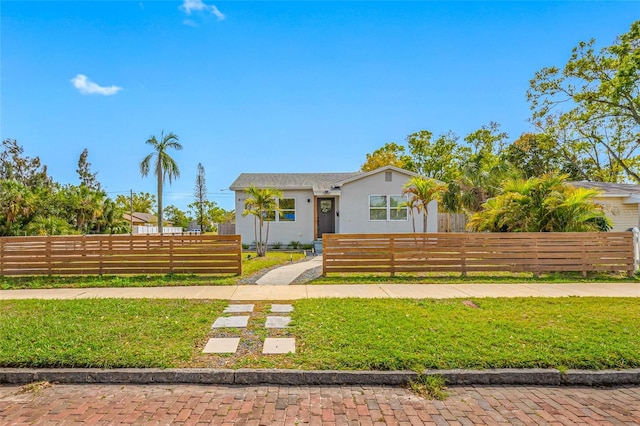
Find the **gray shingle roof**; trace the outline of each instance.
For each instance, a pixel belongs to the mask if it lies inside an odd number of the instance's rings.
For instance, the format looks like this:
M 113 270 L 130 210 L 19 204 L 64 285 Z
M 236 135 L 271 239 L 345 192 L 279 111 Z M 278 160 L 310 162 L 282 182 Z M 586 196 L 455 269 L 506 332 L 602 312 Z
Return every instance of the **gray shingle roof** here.
M 341 181 L 363 174 L 363 172 L 348 172 L 346 173 L 243 173 L 228 187 L 232 190 L 242 190 L 252 185 L 261 188 L 276 188 L 285 190 L 304 189 L 330 189 L 332 185 Z

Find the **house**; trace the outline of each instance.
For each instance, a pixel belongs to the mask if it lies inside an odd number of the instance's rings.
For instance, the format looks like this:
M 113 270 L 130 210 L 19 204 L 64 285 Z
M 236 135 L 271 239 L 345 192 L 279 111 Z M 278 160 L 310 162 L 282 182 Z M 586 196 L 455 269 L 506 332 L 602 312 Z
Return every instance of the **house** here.
M 157 226 L 157 222 L 158 220 L 156 216 L 152 214 L 146 213 L 136 212 L 131 213 L 124 213 L 123 216 L 124 220 L 134 226 Z
M 132 234 L 154 234 L 158 233 L 158 218 L 153 214 L 137 212 L 131 213 L 124 213 L 123 218 L 126 222 L 132 225 Z M 167 234 L 178 233 L 182 233 L 182 228 L 171 226 L 173 225 L 171 221 L 163 220 L 163 233 Z
M 640 185 L 630 184 L 621 184 L 598 182 L 568 182 L 570 185 L 581 188 L 595 189 L 601 192 L 597 197 L 594 197 L 594 202 L 602 205 L 607 216 L 612 220 L 613 227 L 610 231 L 619 232 L 627 231 L 635 227 L 640 227 Z
M 387 166 L 368 172 L 334 173 L 242 173 L 230 186 L 230 190 L 235 191 L 236 231 L 246 243 L 255 241 L 254 217 L 250 215 L 243 217 L 244 201 L 247 196 L 244 190 L 252 185 L 259 188 L 273 188 L 281 190 L 284 195 L 278 201 L 280 214 L 270 216 L 274 219 L 269 222 L 269 242 L 280 242 L 286 244 L 295 241 L 305 244 L 321 239 L 324 234 L 339 233 L 406 233 L 413 232 L 413 219 L 418 232 L 422 231 L 423 215 L 399 206 L 407 200 L 407 196 L 402 195 L 402 189 L 406 182 L 417 174 L 392 166 Z M 428 232 L 437 232 L 437 201 L 428 205 Z

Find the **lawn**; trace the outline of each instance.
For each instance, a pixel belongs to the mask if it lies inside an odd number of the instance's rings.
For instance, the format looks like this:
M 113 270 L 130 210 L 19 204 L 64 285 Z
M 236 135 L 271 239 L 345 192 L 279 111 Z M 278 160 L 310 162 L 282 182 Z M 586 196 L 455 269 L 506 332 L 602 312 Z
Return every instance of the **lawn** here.
M 420 300 L 308 299 L 294 302 L 293 323 L 289 329 L 274 331 L 262 328 L 270 302 L 258 302 L 247 330 L 229 329 L 211 330 L 210 326 L 229 302 L 224 301 L 140 300 L 0 301 L 0 367 L 257 367 L 356 370 L 381 370 L 473 368 L 572 368 L 595 369 L 640 367 L 640 298 L 559 298 L 553 299 L 511 298 L 507 299 L 441 300 Z M 208 337 L 241 336 L 241 348 L 237 355 L 210 355 L 201 353 Z M 296 337 L 296 354 L 265 356 L 259 351 L 265 336 Z
M 0 290 L 13 289 L 75 288 L 98 287 L 136 287 L 198 285 L 233 285 L 250 280 L 252 276 L 267 269 L 297 261 L 303 259 L 304 254 L 299 252 L 268 252 L 266 257 L 260 258 L 255 256 L 255 252 L 244 252 L 242 262 L 242 275 L 238 276 L 230 275 L 180 275 L 176 274 L 162 275 L 114 276 L 40 276 L 18 277 L 0 277 Z
M 441 273 L 399 274 L 391 278 L 388 273 L 384 274 L 358 274 L 354 273 L 344 274 L 334 274 L 324 277 L 319 277 L 308 283 L 314 285 L 349 284 L 445 284 L 468 283 L 486 283 L 490 284 L 503 283 L 577 283 L 610 282 L 615 283 L 640 282 L 640 274 L 629 277 L 624 273 L 591 273 L 585 278 L 579 273 L 556 273 L 542 274 L 538 277 L 533 277 L 532 273 L 515 273 L 499 272 L 489 273 L 485 272 L 479 273 L 468 273 L 465 277 L 458 273 Z

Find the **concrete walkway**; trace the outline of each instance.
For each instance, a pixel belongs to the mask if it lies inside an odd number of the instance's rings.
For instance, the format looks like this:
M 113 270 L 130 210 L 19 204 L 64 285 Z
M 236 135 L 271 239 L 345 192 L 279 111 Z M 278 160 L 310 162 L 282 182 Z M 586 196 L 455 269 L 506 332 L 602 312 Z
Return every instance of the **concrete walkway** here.
M 313 298 L 397 298 L 428 299 L 502 297 L 640 297 L 640 283 L 587 283 L 565 284 L 530 284 L 370 284 L 348 285 L 274 285 L 210 286 L 107 288 L 57 289 L 29 290 L 0 290 L 0 300 L 21 299 L 76 299 L 99 298 L 123 298 L 214 299 L 240 301 L 252 301 L 263 300 L 280 301 Z
M 294 263 L 276 268 L 268 272 L 262 277 L 256 281 L 256 284 L 261 285 L 288 285 L 305 272 L 314 268 L 322 266 L 322 256 L 315 256 L 303 261 Z

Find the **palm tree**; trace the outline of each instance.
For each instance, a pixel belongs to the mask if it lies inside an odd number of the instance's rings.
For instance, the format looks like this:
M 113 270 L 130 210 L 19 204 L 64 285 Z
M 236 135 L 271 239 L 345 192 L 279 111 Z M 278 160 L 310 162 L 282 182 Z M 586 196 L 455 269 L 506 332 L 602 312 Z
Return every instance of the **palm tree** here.
M 447 189 L 448 186 L 432 178 L 427 178 L 420 176 L 415 176 L 406 182 L 401 193 L 404 195 L 410 194 L 412 196 L 406 205 L 416 209 L 418 213 L 423 212 L 423 232 L 426 233 L 427 231 L 428 204 L 432 201 L 441 199 L 442 195 Z
M 244 202 L 244 207 L 243 216 L 250 214 L 254 216 L 254 232 L 256 244 L 256 255 L 263 258 L 266 254 L 266 249 L 268 241 L 269 225 L 270 221 L 275 220 L 275 216 L 271 217 L 272 214 L 278 214 L 279 209 L 276 198 L 282 198 L 282 191 L 271 188 L 265 188 L 261 189 L 251 185 L 244 191 L 248 196 Z M 267 223 L 266 235 L 264 241 L 262 238 L 265 219 Z
M 140 164 L 140 170 L 143 177 L 147 176 L 150 170 L 150 162 L 155 155 L 154 173 L 157 178 L 158 218 L 158 229 L 161 234 L 163 233 L 163 216 L 162 199 L 163 183 L 165 178 L 168 178 L 170 185 L 174 177 L 178 178 L 180 174 L 178 165 L 172 157 L 166 152 L 170 149 L 182 150 L 182 146 L 179 142 L 178 136 L 170 132 L 166 135 L 162 131 L 160 139 L 160 143 L 153 134 L 145 143 L 151 145 L 154 151 L 147 155 Z

